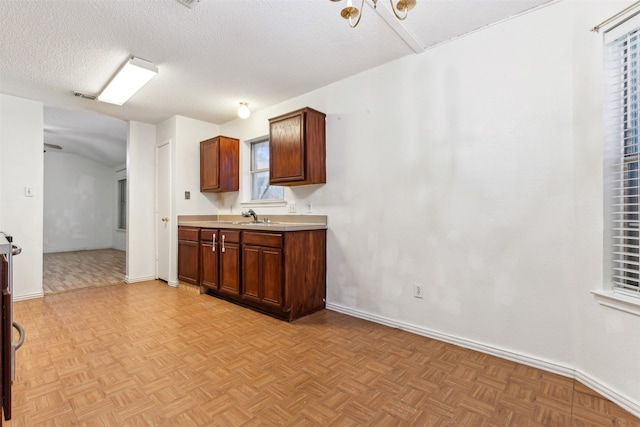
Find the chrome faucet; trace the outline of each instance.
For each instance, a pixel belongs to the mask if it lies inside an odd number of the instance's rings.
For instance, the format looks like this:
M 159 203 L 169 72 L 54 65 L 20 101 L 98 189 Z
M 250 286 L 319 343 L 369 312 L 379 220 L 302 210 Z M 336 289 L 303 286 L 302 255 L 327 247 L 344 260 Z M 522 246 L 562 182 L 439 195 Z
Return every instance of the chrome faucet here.
M 249 211 L 245 211 L 241 213 L 242 217 L 248 217 L 253 216 L 254 220 L 253 222 L 257 223 L 258 222 L 258 217 L 254 210 L 252 209 L 247 210 Z

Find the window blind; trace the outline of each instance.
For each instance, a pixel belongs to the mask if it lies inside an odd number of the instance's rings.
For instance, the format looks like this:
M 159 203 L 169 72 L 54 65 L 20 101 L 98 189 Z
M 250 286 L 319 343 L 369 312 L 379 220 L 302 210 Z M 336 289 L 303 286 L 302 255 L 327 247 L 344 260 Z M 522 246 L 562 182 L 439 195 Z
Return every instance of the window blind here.
M 640 147 L 639 143 L 640 119 L 640 30 L 636 29 L 607 44 L 605 50 L 605 135 L 607 147 L 615 157 L 611 165 L 611 202 L 612 274 L 614 290 L 640 297 Z

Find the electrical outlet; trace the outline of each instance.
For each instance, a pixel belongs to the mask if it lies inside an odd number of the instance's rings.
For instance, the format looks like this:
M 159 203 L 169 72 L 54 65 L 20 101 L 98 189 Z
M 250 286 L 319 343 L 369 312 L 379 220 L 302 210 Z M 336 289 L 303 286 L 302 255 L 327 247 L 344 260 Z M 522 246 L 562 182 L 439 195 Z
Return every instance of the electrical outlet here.
M 296 203 L 294 202 L 288 204 L 288 212 L 291 213 L 295 213 L 296 211 Z
M 185 191 L 185 200 L 190 200 L 190 191 Z
M 417 298 L 423 298 L 424 292 L 424 287 L 423 285 L 418 283 L 414 283 L 414 297 Z

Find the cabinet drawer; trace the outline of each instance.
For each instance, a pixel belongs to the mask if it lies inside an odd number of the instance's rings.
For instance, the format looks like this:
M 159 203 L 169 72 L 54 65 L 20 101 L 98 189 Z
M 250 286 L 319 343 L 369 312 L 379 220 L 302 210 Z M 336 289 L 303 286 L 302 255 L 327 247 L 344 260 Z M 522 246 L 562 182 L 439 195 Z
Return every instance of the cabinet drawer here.
M 240 241 L 240 231 L 232 230 L 220 230 L 218 233 L 218 240 L 223 240 L 228 243 L 239 243 Z
M 276 247 L 283 247 L 283 235 L 278 233 L 270 233 L 248 232 L 243 232 L 243 243 L 245 244 L 261 246 Z
M 201 229 L 200 232 L 200 240 L 202 241 L 206 241 L 210 242 L 213 241 L 213 236 L 216 235 L 218 230 L 214 229 Z
M 199 242 L 199 233 L 200 229 L 198 228 L 184 227 L 178 227 L 178 240 L 183 240 Z

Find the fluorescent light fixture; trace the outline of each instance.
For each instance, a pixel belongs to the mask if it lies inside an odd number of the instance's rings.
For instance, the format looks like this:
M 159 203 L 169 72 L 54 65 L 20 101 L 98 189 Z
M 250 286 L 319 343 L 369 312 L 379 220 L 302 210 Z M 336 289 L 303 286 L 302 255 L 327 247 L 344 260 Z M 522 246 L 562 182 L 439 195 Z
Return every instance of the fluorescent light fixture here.
M 153 77 L 158 73 L 158 68 L 152 63 L 133 56 L 118 72 L 111 80 L 98 97 L 99 101 L 118 105 L 122 105 Z

